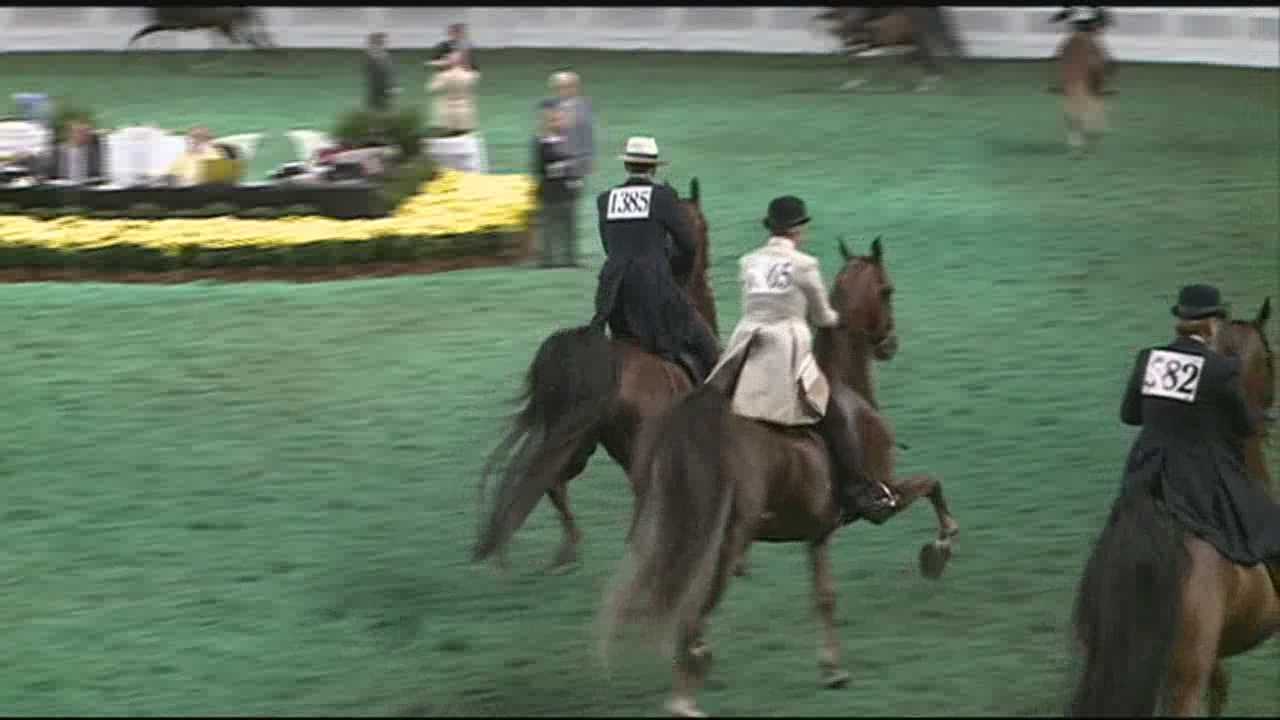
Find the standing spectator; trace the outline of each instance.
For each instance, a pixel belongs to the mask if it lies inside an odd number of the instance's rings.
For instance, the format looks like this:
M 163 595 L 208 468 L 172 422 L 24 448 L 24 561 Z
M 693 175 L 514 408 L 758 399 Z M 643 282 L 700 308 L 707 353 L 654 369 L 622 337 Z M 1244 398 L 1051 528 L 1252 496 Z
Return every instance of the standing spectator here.
M 560 106 L 567 114 L 567 134 L 571 150 L 574 156 L 574 178 L 584 181 L 592 174 L 595 153 L 592 110 L 590 100 L 581 94 L 581 82 L 577 73 L 570 71 L 561 71 L 552 75 L 549 83 L 553 92 L 559 97 Z
M 428 65 L 441 69 L 447 67 L 449 62 L 447 58 L 452 52 L 462 52 L 466 67 L 471 70 L 478 71 L 478 67 L 475 63 L 474 58 L 473 48 L 467 36 L 465 23 L 454 23 L 448 27 L 448 38 L 435 47 L 432 61 L 428 61 Z
M 576 199 L 579 193 L 576 180 L 571 175 L 574 163 L 573 152 L 566 136 L 567 114 L 560 108 L 558 100 L 548 99 L 541 103 L 542 114 L 540 126 L 533 148 L 533 170 L 538 182 L 538 234 L 542 249 L 541 268 L 577 267 L 575 255 L 576 239 Z
M 366 85 L 367 89 L 366 102 L 368 108 L 377 111 L 387 111 L 390 107 L 391 97 L 398 91 L 394 80 L 394 67 L 390 56 L 386 48 L 386 35 L 380 31 L 368 35 L 366 53 Z
M 474 86 L 480 77 L 479 73 L 468 68 L 462 51 L 453 51 L 445 59 L 445 68 L 436 74 L 428 83 L 427 90 L 436 96 L 433 106 L 434 125 L 448 135 L 460 135 L 474 131 L 477 125 L 474 95 Z
M 104 161 L 103 144 L 101 138 L 86 120 L 72 120 L 68 126 L 68 136 L 65 141 L 54 146 L 46 155 L 42 174 L 49 179 L 58 179 L 81 183 L 88 182 L 102 178 L 104 174 Z

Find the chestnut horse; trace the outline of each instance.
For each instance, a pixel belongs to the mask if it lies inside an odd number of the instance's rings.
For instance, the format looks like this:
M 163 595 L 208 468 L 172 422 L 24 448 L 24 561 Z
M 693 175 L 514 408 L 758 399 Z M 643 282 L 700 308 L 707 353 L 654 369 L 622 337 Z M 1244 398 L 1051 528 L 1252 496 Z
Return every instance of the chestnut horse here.
M 844 52 L 851 58 L 876 52 L 908 56 L 908 60 L 918 60 L 924 68 L 924 76 L 915 87 L 918 92 L 930 89 L 942 78 L 943 66 L 941 59 L 948 54 L 959 57 L 964 55 L 963 45 L 944 8 L 938 7 L 893 6 L 889 7 L 834 7 L 820 13 L 816 19 L 828 23 L 828 30 L 841 42 Z M 865 76 L 844 83 L 842 89 L 847 90 L 861 87 L 869 82 L 869 78 Z
M 819 662 L 822 683 L 832 688 L 846 685 L 850 675 L 842 669 L 835 617 L 835 591 L 830 559 L 830 542 L 842 523 L 826 449 L 821 439 L 808 428 L 785 428 L 731 414 L 731 400 L 718 382 L 708 382 L 683 398 L 660 420 L 650 425 L 631 472 L 638 495 L 623 571 L 606 598 L 602 615 L 602 649 L 607 659 L 608 645 L 619 626 L 640 621 L 675 654 L 674 687 L 667 709 L 676 716 L 702 716 L 693 697 L 709 670 L 710 653 L 703 637 L 708 616 L 716 607 L 738 562 L 752 542 L 801 542 L 808 546 L 815 600 L 821 625 Z M 894 479 L 894 435 L 887 421 L 847 382 L 865 382 L 872 355 L 891 356 L 897 348 L 892 302 L 893 289 L 877 239 L 870 256 L 849 258 L 834 281 L 833 304 L 843 319 L 841 328 L 818 330 L 815 347 L 818 363 L 832 383 L 831 402 L 843 402 L 852 411 L 867 474 L 891 487 L 899 497 L 898 513 L 921 496 L 931 500 L 940 525 L 937 538 L 921 552 L 921 572 L 936 579 L 943 571 L 959 527 L 947 508 L 940 481 L 926 475 Z
M 550 499 L 560 517 L 564 537 L 549 569 L 559 573 L 576 565 L 582 535 L 569 504 L 567 484 L 581 473 L 599 445 L 625 470 L 630 466 L 637 434 L 643 423 L 661 413 L 692 388 L 692 380 L 680 366 L 646 352 L 631 340 L 609 338 L 602 327 L 585 326 L 557 331 L 542 343 L 527 373 L 522 398 L 523 408 L 513 417 L 509 431 L 491 455 L 481 481 L 482 504 L 490 476 L 501 467 L 499 481 L 472 555 L 476 561 L 498 556 L 544 495 Z M 689 274 L 677 279 L 712 332 L 719 334 L 714 299 L 707 278 L 709 249 L 708 226 L 700 207 L 700 186 L 696 178 L 691 181 L 690 198 L 681 202 L 692 222 L 697 249 Z
M 1082 148 L 1097 141 L 1105 130 L 1105 111 L 1103 99 L 1104 81 L 1109 68 L 1107 56 L 1098 39 L 1098 29 L 1075 29 L 1060 48 L 1058 64 L 1067 129 L 1068 145 L 1073 148 Z
M 1074 616 L 1074 632 L 1085 661 L 1068 713 L 1077 717 L 1150 717 L 1161 709 L 1165 715 L 1187 717 L 1198 714 L 1207 690 L 1209 715 L 1220 716 L 1226 702 L 1230 679 L 1223 660 L 1252 650 L 1280 631 L 1280 570 L 1260 564 L 1249 568 L 1229 561 L 1212 546 L 1187 532 L 1150 494 L 1137 488 L 1125 491 L 1118 500 L 1088 562 L 1079 587 Z M 1223 353 L 1240 357 L 1246 400 L 1254 412 L 1266 412 L 1275 398 L 1275 364 L 1263 328 L 1269 313 L 1269 299 L 1252 321 L 1233 321 L 1214 342 Z M 1250 478 L 1262 484 L 1267 481 L 1262 437 L 1254 437 L 1246 448 Z

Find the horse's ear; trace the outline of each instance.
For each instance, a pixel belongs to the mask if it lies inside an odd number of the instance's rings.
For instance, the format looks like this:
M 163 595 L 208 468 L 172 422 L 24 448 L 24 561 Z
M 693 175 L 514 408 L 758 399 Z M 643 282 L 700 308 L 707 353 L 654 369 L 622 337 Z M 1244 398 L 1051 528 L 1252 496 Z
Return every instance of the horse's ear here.
M 1264 301 L 1259 310 L 1254 322 L 1260 328 L 1266 323 L 1270 316 L 1270 300 L 1269 295 Z
M 700 200 L 700 185 L 698 179 L 695 177 L 690 180 L 690 200 L 695 204 L 699 204 Z
M 845 242 L 844 236 L 838 239 L 838 246 L 843 260 L 847 263 L 851 259 L 852 255 Z
M 881 243 L 882 236 L 877 236 L 873 241 L 871 245 L 871 256 L 873 261 L 877 263 L 881 262 L 883 255 L 883 251 Z

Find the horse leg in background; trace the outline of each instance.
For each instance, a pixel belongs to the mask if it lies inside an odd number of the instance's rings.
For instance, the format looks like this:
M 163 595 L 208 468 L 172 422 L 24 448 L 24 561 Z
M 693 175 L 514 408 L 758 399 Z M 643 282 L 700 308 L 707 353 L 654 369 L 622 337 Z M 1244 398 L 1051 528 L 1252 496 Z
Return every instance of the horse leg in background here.
M 1226 704 L 1231 682 L 1230 674 L 1223 661 L 1219 660 L 1214 666 L 1209 680 L 1208 713 L 1210 717 L 1221 717 Z
M 582 540 L 582 533 L 570 508 L 567 486 L 568 482 L 582 473 L 594 449 L 594 442 L 584 450 L 576 448 L 560 479 L 546 494 L 559 514 L 562 530 L 562 541 L 548 569 L 549 574 L 565 574 L 578 566 L 578 548 Z
M 1082 82 L 1073 82 L 1064 89 L 1064 111 L 1067 127 L 1068 145 L 1075 150 L 1085 147 L 1084 122 L 1084 117 L 1087 111 L 1088 93 Z
M 927 33 L 919 31 L 915 40 L 915 53 L 917 61 L 923 66 L 924 74 L 915 87 L 915 92 L 924 92 L 934 89 L 941 80 L 943 72 L 941 64 L 938 59 L 938 54 L 932 44 L 931 36 Z
M 820 679 L 823 686 L 829 688 L 844 688 L 848 683 L 851 675 L 842 667 L 840 644 L 835 620 L 836 594 L 830 559 L 830 535 L 823 539 L 808 546 L 811 566 L 815 607 L 820 625 L 819 661 Z
M 1083 131 L 1087 143 L 1092 146 L 1098 143 L 1106 129 L 1104 101 L 1101 96 L 1091 92 L 1084 99 Z

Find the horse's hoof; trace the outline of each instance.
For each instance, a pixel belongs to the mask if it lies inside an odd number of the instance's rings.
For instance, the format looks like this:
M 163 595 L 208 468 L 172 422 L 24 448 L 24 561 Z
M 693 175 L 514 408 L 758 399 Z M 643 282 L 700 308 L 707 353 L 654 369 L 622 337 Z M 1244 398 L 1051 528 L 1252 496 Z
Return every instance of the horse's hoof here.
M 868 81 L 864 78 L 855 79 L 847 81 L 841 85 L 841 90 L 852 90 L 857 89 L 865 85 Z
M 828 689 L 842 689 L 848 686 L 851 680 L 851 676 L 849 672 L 843 669 L 837 668 L 829 668 L 823 670 L 822 682 L 822 686 Z
M 938 541 L 931 541 L 922 547 L 919 556 L 920 573 L 927 579 L 935 580 L 941 577 L 952 554 L 951 546 L 948 542 Z
M 696 705 L 692 699 L 684 698 L 670 700 L 667 704 L 666 708 L 672 717 L 699 718 L 706 718 L 707 714 L 698 709 Z

